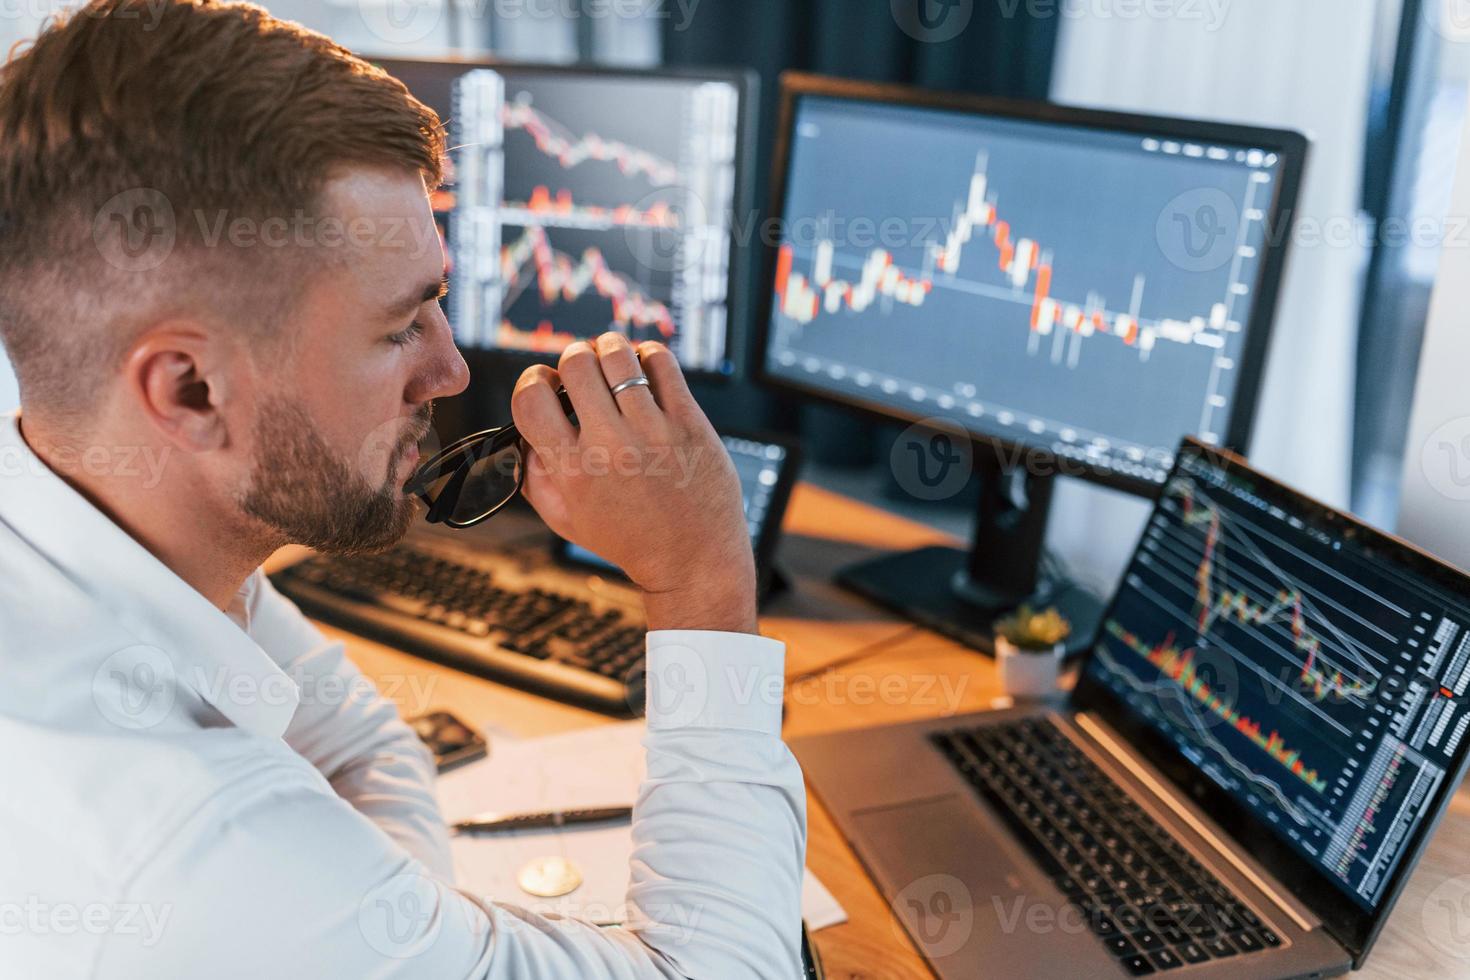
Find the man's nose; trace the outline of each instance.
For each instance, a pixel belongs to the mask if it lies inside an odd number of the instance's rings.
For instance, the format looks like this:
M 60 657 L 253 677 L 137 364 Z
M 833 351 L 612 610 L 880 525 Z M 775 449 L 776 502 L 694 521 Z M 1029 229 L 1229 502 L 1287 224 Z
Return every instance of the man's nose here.
M 456 396 L 466 390 L 470 379 L 469 369 L 464 358 L 456 346 L 451 342 L 445 357 L 447 364 L 442 387 L 431 395 L 431 398 L 444 398 Z
M 406 400 L 415 403 L 453 397 L 463 392 L 468 386 L 470 377 L 468 366 L 453 340 L 453 336 L 446 323 L 443 330 L 435 330 L 432 348 L 428 353 L 430 361 L 418 374 L 415 382 L 406 396 Z

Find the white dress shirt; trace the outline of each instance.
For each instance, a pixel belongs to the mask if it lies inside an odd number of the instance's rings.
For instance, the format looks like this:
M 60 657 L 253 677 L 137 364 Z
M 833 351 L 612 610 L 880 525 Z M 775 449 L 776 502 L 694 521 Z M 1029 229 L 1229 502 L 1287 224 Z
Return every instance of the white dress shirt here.
M 212 605 L 42 463 L 20 437 L 17 413 L 0 416 L 0 978 L 415 978 L 797 978 L 806 807 L 801 772 L 779 736 L 783 645 L 764 638 L 699 631 L 650 632 L 647 778 L 636 799 L 628 924 L 615 930 L 541 915 L 454 888 L 445 828 L 432 794 L 433 761 L 389 701 L 257 569 L 225 612 Z M 144 481 L 155 461 L 112 448 L 93 465 L 133 466 Z

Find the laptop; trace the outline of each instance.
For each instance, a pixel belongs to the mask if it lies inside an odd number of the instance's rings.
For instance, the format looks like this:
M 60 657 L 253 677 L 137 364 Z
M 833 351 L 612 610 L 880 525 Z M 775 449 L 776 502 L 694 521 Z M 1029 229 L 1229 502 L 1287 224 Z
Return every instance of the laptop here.
M 1466 770 L 1470 751 L 1470 576 L 1262 475 L 1237 457 L 1187 439 L 1066 702 L 792 740 L 808 780 L 877 882 L 918 949 L 941 978 L 1179 975 L 1242 978 L 1323 977 L 1361 966 Z

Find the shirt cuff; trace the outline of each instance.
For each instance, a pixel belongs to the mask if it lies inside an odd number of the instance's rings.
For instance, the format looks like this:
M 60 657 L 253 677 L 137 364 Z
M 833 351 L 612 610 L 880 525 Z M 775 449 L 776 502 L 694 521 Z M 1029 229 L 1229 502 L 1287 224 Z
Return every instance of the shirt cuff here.
M 776 736 L 780 733 L 784 687 L 784 642 L 750 634 L 691 630 L 661 630 L 647 633 L 647 668 L 646 719 L 651 730 L 692 729 L 732 729 Z

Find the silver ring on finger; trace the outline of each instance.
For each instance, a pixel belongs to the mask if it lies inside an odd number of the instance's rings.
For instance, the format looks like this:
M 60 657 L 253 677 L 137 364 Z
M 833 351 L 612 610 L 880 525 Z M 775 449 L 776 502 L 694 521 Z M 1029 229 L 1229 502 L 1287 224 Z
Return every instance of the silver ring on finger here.
M 645 376 L 639 376 L 623 382 L 617 385 L 611 389 L 611 393 L 615 398 L 618 394 L 635 387 L 651 387 L 651 381 Z

